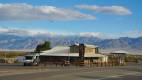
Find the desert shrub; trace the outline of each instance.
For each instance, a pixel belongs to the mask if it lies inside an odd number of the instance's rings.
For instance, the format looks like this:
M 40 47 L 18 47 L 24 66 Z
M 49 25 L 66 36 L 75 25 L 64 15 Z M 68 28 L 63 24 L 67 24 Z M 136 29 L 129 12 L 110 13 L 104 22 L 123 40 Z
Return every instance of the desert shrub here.
M 18 56 L 23 56 L 27 53 L 23 52 L 0 52 L 0 58 L 6 58 L 4 57 L 9 58 L 14 58 Z

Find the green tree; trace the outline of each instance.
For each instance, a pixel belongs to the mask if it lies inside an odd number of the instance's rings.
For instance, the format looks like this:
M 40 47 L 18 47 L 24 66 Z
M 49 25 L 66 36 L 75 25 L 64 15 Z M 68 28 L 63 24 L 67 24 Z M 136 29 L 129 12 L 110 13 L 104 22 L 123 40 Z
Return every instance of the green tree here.
M 41 52 L 42 51 L 51 49 L 51 45 L 50 41 L 46 41 L 42 44 L 37 45 L 36 50 L 35 48 L 35 52 Z

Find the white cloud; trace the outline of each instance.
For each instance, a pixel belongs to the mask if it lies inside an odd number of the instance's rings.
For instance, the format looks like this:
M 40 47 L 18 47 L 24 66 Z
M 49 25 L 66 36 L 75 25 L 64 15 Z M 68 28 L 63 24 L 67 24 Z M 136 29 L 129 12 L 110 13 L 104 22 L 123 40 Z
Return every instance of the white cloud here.
M 3 33 L 8 31 L 8 29 L 4 28 L 0 28 L 0 33 Z
M 100 32 L 83 32 L 78 34 L 81 36 L 88 37 L 95 37 L 102 38 L 106 38 L 106 35 Z
M 12 35 L 25 36 L 33 36 L 41 34 L 43 34 L 47 33 L 47 32 L 40 30 L 34 30 L 24 29 L 20 29 L 14 28 L 16 29 L 6 28 L 0 28 L 0 34 L 7 34 Z
M 104 6 L 90 5 L 92 6 L 88 5 L 76 5 L 77 8 L 89 10 L 103 13 L 106 13 L 118 15 L 131 15 L 132 13 L 130 10 L 122 6 L 114 6 L 116 5 L 112 6 Z
M 16 29 L 4 28 L 0 28 L 0 34 L 7 34 L 11 35 L 24 36 L 40 36 L 40 35 L 44 36 L 48 36 L 52 37 L 57 36 L 74 36 L 89 37 L 96 37 L 102 39 L 115 39 L 121 37 L 130 37 L 134 38 L 138 37 L 142 37 L 142 31 L 131 31 L 116 33 L 112 33 L 114 34 L 110 33 L 95 32 L 82 32 L 78 33 L 64 32 L 55 32 L 51 31 L 39 30 L 23 29 Z
M 59 8 L 52 6 L 33 6 L 28 4 L 22 3 L 24 4 L 20 3 L 18 5 L 18 3 L 16 4 L 0 4 L 0 20 L 54 20 L 52 21 L 61 20 L 65 21 L 68 20 L 80 20 L 84 19 L 82 20 L 91 19 L 95 19 L 95 17 L 90 15 L 84 14 L 74 10 L 68 9 Z
M 141 36 L 142 38 L 142 31 L 137 31 L 133 30 L 135 31 L 130 31 L 118 33 L 115 35 L 118 35 L 118 37 L 140 37 Z
M 142 37 L 142 31 L 129 31 L 125 32 L 115 33 L 111 34 L 113 33 L 109 33 L 95 32 L 84 32 L 76 34 L 77 35 L 84 37 L 95 37 L 103 39 L 114 39 L 122 37 L 132 37 L 130 38 Z
M 63 33 L 59 32 L 47 31 L 48 30 L 44 31 L 46 30 L 41 30 L 37 29 L 39 30 L 33 29 L 35 30 L 31 29 L 25 29 L 11 28 L 6 28 L 0 27 L 0 34 L 6 34 L 11 35 L 24 36 L 41 36 L 39 35 L 46 36 L 62 36 L 60 35 L 64 36 L 73 35 L 75 34 L 66 33 L 62 32 Z

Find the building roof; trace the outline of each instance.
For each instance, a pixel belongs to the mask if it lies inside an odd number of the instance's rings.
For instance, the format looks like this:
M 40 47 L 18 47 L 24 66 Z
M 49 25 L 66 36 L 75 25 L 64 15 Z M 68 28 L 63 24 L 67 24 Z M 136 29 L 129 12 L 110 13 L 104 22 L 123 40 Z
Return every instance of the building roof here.
M 44 53 L 69 53 L 70 49 L 70 47 L 64 46 L 59 46 L 55 47 L 50 50 L 42 51 L 42 55 Z
M 88 54 L 88 53 L 83 56 L 88 57 L 108 57 L 106 55 L 100 54 Z
M 44 53 L 40 55 L 43 56 L 64 56 L 69 57 L 67 56 L 72 57 L 79 57 L 79 53 L 50 53 L 46 54 L 48 53 Z M 106 57 L 106 55 L 100 54 L 85 54 L 84 57 Z
M 44 56 L 66 56 L 75 57 L 79 57 L 79 53 L 70 53 L 70 47 L 67 47 L 59 46 L 57 47 L 56 47 L 50 50 L 45 51 L 41 51 L 43 52 L 39 55 Z M 83 56 L 88 57 L 103 57 L 107 55 L 99 54 L 94 54 L 88 53 Z
M 84 44 L 84 46 L 91 48 L 97 48 L 99 46 L 94 45 Z M 80 46 L 78 45 L 80 44 L 76 43 L 73 45 Z
M 85 44 L 86 47 L 95 48 L 99 47 L 98 46 L 92 45 Z
M 76 57 L 80 55 L 77 53 L 69 54 L 71 53 L 44 53 L 40 55 L 43 56 L 65 56 Z

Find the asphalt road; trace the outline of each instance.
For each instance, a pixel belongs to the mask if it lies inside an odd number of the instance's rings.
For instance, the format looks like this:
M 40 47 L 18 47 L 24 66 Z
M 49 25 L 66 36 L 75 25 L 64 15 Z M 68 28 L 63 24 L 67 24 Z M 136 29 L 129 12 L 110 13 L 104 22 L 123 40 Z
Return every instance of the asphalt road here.
M 42 66 L 34 67 L 24 67 L 20 65 L 0 65 L 0 80 L 142 80 L 142 65 L 123 66 L 121 67 L 95 67 L 91 68 L 87 67 L 58 67 L 48 66 L 46 67 Z

